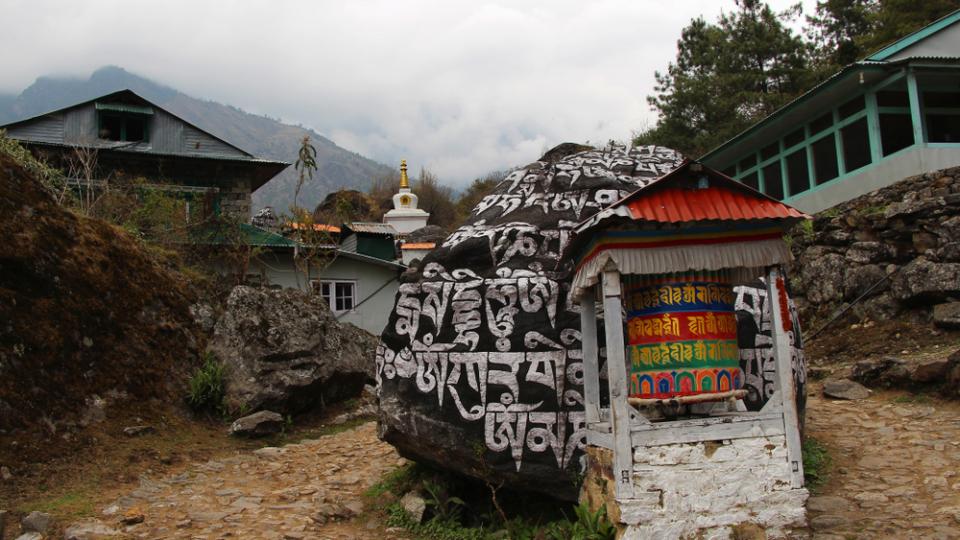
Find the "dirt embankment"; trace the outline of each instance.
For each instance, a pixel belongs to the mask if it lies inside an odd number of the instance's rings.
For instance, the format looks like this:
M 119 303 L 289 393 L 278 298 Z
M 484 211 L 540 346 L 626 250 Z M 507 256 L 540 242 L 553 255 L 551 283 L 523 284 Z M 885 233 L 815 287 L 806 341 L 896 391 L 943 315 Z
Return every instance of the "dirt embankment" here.
M 56 204 L 39 181 L 6 154 L 0 153 L 0 441 L 0 464 L 15 470 L 26 464 L 68 454 L 83 442 L 85 427 L 104 419 L 103 404 L 135 404 L 138 409 L 182 399 L 186 374 L 197 364 L 198 352 L 205 343 L 188 310 L 192 297 L 185 280 L 172 270 L 162 266 L 137 241 L 118 228 L 104 222 L 80 216 Z

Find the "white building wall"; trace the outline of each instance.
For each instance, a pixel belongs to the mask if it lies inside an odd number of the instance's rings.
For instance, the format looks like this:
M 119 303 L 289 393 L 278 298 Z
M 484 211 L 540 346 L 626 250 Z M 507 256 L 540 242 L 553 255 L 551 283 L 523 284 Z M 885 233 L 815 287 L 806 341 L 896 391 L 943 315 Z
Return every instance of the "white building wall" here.
M 383 266 L 354 260 L 344 257 L 339 257 L 313 277 L 325 280 L 350 281 L 356 282 L 356 298 L 357 306 L 353 310 L 337 317 L 339 321 L 351 323 L 375 335 L 380 335 L 385 327 L 394 306 L 394 301 L 399 287 L 397 270 Z

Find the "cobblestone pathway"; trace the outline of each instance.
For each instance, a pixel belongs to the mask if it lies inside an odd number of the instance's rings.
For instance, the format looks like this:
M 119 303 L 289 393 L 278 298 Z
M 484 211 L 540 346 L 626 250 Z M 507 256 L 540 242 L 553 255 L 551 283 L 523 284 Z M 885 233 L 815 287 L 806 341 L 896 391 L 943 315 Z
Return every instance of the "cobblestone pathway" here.
M 859 538 L 923 539 L 960 539 L 960 403 L 935 401 L 907 403 L 896 402 L 893 395 L 880 393 L 860 401 L 836 401 L 811 395 L 808 402 L 807 417 L 808 434 L 827 444 L 831 452 L 833 467 L 829 481 L 809 500 L 808 509 L 815 540 Z
M 279 447 L 270 447 L 196 465 L 184 473 L 155 481 L 143 480 L 140 488 L 105 509 L 108 519 L 136 521 L 142 516 L 143 521 L 126 527 L 125 532 L 130 538 L 211 539 L 227 538 L 250 539 L 326 539 L 391 538 L 396 536 L 384 532 L 381 524 L 354 517 L 363 512 L 362 493 L 385 474 L 403 462 L 393 448 L 377 439 L 375 422 L 369 422 L 349 431 Z

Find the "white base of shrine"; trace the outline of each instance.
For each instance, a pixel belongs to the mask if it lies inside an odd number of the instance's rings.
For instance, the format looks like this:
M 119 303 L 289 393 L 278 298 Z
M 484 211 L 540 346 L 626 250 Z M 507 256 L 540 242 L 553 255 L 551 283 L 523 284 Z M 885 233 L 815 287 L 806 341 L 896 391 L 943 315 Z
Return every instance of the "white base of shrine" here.
M 607 505 L 608 513 L 618 524 L 622 539 L 635 540 L 694 538 L 735 538 L 744 527 L 762 528 L 769 538 L 785 537 L 790 529 L 806 525 L 805 505 L 808 494 L 806 488 L 792 488 L 793 475 L 787 457 L 786 439 L 782 434 L 723 440 L 633 447 L 632 496 L 613 501 L 613 484 L 598 497 Z M 588 452 L 590 458 L 609 459 L 610 450 L 593 447 Z M 591 466 L 584 484 L 600 485 L 590 476 L 599 468 Z M 587 502 L 596 508 L 598 493 L 586 494 Z

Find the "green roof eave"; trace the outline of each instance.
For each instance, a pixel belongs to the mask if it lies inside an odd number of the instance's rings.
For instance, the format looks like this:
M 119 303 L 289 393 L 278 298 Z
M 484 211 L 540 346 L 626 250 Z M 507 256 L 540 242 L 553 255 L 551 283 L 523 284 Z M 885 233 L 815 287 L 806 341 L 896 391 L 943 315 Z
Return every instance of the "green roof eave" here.
M 900 39 L 872 54 L 866 57 L 865 60 L 870 61 L 884 61 L 899 52 L 915 44 L 960 21 L 960 10 L 957 10 L 918 30 Z
M 120 103 L 95 102 L 95 109 L 100 110 L 124 113 L 131 113 L 149 115 L 153 115 L 155 110 L 151 107 Z
M 300 245 L 299 243 L 275 233 L 244 223 L 236 225 L 236 235 L 228 230 L 232 225 L 204 227 L 194 232 L 194 236 L 197 243 L 208 245 L 221 245 L 226 246 L 240 244 L 255 247 L 286 248 L 293 249 Z

